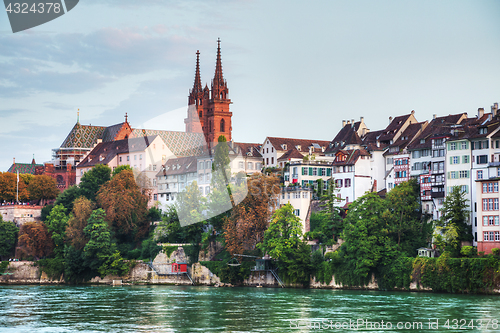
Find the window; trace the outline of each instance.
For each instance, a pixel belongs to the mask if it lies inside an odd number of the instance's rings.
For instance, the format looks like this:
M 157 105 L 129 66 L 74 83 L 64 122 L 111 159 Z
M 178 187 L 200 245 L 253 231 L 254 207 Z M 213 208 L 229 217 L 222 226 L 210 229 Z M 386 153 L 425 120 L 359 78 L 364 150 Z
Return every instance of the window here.
M 119 160 L 121 163 L 122 161 L 122 157 L 120 155 Z
M 256 163 L 256 170 L 260 170 L 261 168 L 261 163 Z
M 127 156 L 127 161 L 130 161 L 130 156 Z
M 137 155 L 134 155 L 134 160 L 137 160 Z
M 412 154 L 412 158 L 419 158 L 420 156 L 420 151 L 416 150 L 417 151 L 413 151 Z
M 426 150 L 422 150 L 421 155 L 423 157 L 429 156 L 430 152 L 430 150 L 428 149 L 424 149 Z M 425 140 L 424 141 L 425 143 Z
M 295 210 L 294 211 L 294 215 L 299 216 L 300 216 L 300 211 L 301 210 L 297 209 Z
M 420 139 L 420 144 L 424 144 L 425 143 L 425 139 Z
M 460 160 L 458 156 L 452 156 L 454 157 L 450 157 L 451 164 L 459 164 L 460 162 Z
M 461 192 L 463 192 L 468 193 L 468 185 L 461 185 Z
M 155 163 L 153 166 L 153 171 L 157 171 L 156 170 L 157 167 Z
M 308 168 L 304 167 L 302 167 L 302 175 L 307 175 L 308 173 Z
M 469 178 L 469 171 L 467 170 L 463 170 L 459 171 L 459 178 Z
M 500 241 L 500 233 L 499 231 L 495 231 L 494 233 L 495 239 L 495 241 Z
M 302 197 L 304 198 L 308 198 L 308 192 L 302 192 Z
M 483 240 L 485 241 L 489 241 L 489 232 L 485 231 L 483 235 Z
M 488 224 L 488 216 L 483 216 L 483 226 L 487 226 Z
M 488 156 L 486 155 L 481 155 L 476 157 L 477 161 L 477 164 L 484 164 L 488 163 Z
M 470 157 L 469 155 L 466 155 L 462 156 L 462 163 L 470 163 Z
M 198 177 L 199 177 L 199 181 L 202 182 L 204 177 L 204 174 L 202 173 L 200 173 Z
M 154 201 L 157 201 L 158 199 L 158 195 L 156 194 L 154 194 Z
M 142 154 L 139 155 L 139 160 L 142 160 Z
M 274 157 L 271 157 L 271 164 L 274 164 Z
M 393 158 L 387 158 L 387 162 L 388 166 L 389 164 L 393 164 Z
M 321 172 L 321 176 L 326 176 L 326 169 L 324 168 L 320 168 Z
M 451 144 L 450 142 L 449 149 L 450 150 L 455 150 L 457 149 L 457 145 L 456 142 L 452 142 Z
M 493 192 L 497 193 L 499 189 L 499 187 L 498 182 L 494 182 L 496 183 L 493 183 Z
M 345 182 L 345 187 L 351 187 L 351 179 L 347 178 L 343 181 Z
M 342 179 L 337 179 L 336 182 L 336 186 L 340 188 L 341 186 L 342 188 Z
M 313 176 L 317 176 L 317 172 L 318 174 L 317 170 L 318 171 L 316 167 L 314 167 L 313 170 Z
M 494 200 L 494 210 L 499 210 L 499 200 L 500 199 L 496 198 Z
M 468 145 L 467 141 L 462 141 L 461 144 L 461 148 L 462 150 L 467 149 L 468 149 Z
M 221 132 L 225 132 L 225 120 L 223 119 L 221 119 L 220 124 L 220 130 Z
M 238 161 L 238 168 L 243 169 L 244 167 L 244 162 L 240 161 L 239 163 Z
M 477 178 L 478 180 L 483 179 L 483 172 L 482 170 L 478 170 L 477 173 Z

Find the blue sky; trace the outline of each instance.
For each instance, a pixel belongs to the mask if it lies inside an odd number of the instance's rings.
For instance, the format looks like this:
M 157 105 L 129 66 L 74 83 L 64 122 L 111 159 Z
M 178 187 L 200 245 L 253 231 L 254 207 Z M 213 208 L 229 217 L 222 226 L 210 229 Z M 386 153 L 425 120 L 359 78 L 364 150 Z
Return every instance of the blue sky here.
M 363 116 L 370 130 L 383 129 L 388 123 L 388 118 L 414 111 L 418 121 L 429 120 L 433 114 L 443 115 L 464 112 L 473 117 L 480 106 L 488 110 L 493 103 L 500 102 L 500 1 L 261 1 L 243 0 L 185 1 L 82 0 L 71 12 L 49 23 L 15 34 L 11 32 L 6 13 L 0 12 L 0 171 L 8 170 L 14 156 L 17 162 L 30 162 L 33 153 L 38 162 L 50 161 L 52 150 L 60 145 L 75 123 L 78 108 L 81 124 L 110 125 L 123 121 L 126 112 L 133 127 L 143 126 L 182 131 L 189 90 L 193 85 L 196 50 L 200 50 L 202 83 L 209 83 L 214 74 L 217 38 L 221 38 L 223 68 L 233 105 L 233 136 L 236 141 L 263 142 L 266 136 L 279 136 L 331 140 L 340 128 L 342 119 L 358 119 Z

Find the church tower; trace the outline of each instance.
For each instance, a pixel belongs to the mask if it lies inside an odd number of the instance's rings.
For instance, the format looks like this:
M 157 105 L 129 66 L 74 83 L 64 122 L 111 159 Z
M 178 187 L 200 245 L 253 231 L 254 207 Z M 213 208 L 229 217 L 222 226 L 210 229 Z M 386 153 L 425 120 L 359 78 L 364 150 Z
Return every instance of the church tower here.
M 218 42 L 215 73 L 211 85 L 211 92 L 207 85 L 202 89 L 200 76 L 199 63 L 199 52 L 197 52 L 197 60 L 194 87 L 190 92 L 189 99 L 188 118 L 185 119 L 186 127 L 187 132 L 203 132 L 207 143 L 217 143 L 219 136 L 223 135 L 229 143 L 232 139 L 231 133 L 232 131 L 232 125 L 231 120 L 232 114 L 229 109 L 231 101 L 228 97 L 228 91 L 227 84 L 223 76 L 220 45 L 220 38 Z
M 196 54 L 197 55 L 196 64 L 195 78 L 194 82 L 193 87 L 190 91 L 188 99 L 188 117 L 184 121 L 186 125 L 186 132 L 190 132 L 201 133 L 203 130 L 203 119 L 206 115 L 206 112 L 204 112 L 203 108 L 206 103 L 204 103 L 204 92 L 202 88 L 201 81 L 199 62 L 199 49 Z

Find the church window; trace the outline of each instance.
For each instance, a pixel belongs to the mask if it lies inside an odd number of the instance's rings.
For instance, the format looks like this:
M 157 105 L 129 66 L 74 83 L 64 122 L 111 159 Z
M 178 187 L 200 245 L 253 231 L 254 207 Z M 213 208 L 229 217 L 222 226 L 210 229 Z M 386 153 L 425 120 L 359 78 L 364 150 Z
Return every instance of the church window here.
M 199 114 L 199 118 L 202 118 L 202 111 L 200 111 Z
M 220 126 L 220 130 L 221 132 L 225 132 L 225 123 L 224 119 L 221 119 Z

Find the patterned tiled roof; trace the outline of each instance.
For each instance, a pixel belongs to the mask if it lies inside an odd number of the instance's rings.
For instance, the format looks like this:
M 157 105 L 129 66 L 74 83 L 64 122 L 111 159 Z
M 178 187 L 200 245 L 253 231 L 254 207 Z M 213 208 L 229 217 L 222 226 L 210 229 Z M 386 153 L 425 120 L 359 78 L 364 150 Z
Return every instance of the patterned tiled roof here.
M 14 163 L 7 171 L 11 173 L 15 173 L 19 172 L 19 174 L 30 174 L 34 175 L 35 173 L 36 167 L 43 167 L 43 165 L 42 164 L 20 163 Z
M 115 140 L 117 135 L 120 132 L 121 128 L 127 123 L 122 123 L 118 124 L 107 127 L 103 134 L 102 139 L 103 142 L 107 142 Z
M 203 147 L 205 143 L 205 139 L 203 133 L 193 133 L 170 131 L 154 130 L 134 129 L 130 136 L 131 138 L 136 137 L 153 136 L 157 135 L 160 136 L 167 146 L 172 152 L 175 155 L 179 157 L 186 156 L 195 156 L 202 155 L 203 151 Z
M 97 140 L 102 138 L 106 128 L 102 126 L 82 125 L 77 122 L 60 147 L 61 148 L 85 148 L 89 149 L 93 148 L 96 143 L 97 145 Z

